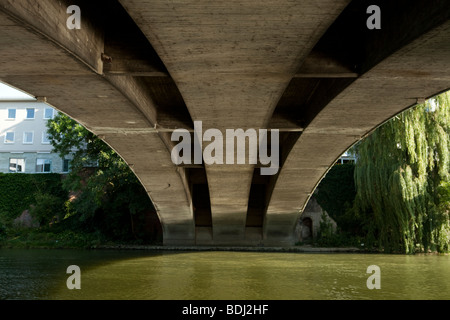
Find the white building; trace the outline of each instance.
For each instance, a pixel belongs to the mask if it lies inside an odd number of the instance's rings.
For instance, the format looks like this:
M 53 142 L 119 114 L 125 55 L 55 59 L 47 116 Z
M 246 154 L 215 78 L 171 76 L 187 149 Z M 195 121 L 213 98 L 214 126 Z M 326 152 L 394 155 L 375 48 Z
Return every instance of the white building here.
M 47 129 L 46 125 L 48 120 L 53 118 L 56 114 L 56 110 L 44 103 L 33 101 L 0 101 L 0 172 L 5 173 L 11 172 L 24 173 L 64 173 L 69 171 L 69 159 L 61 159 L 58 154 L 52 152 L 52 147 L 48 138 Z
M 350 151 L 348 150 L 343 154 L 342 154 L 340 158 L 337 160 L 336 164 L 337 164 L 356 163 L 357 159 L 356 156 L 348 152 Z
M 48 120 L 53 118 L 57 114 L 56 110 L 47 104 L 42 102 L 38 102 L 35 98 L 17 89 L 0 82 L 0 173 L 64 173 L 69 171 L 69 159 L 61 159 L 57 153 L 52 152 L 53 149 L 48 138 L 46 125 Z

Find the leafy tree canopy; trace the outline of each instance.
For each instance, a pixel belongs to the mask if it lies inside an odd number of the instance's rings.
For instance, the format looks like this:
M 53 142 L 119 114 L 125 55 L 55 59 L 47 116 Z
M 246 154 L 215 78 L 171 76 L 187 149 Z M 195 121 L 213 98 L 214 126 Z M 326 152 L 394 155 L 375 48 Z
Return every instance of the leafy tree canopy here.
M 356 191 L 355 208 L 357 215 L 369 215 L 372 221 L 367 224 L 369 235 L 373 242 L 387 251 L 412 253 L 418 250 L 426 250 L 448 251 L 450 236 L 449 211 L 449 173 L 450 93 L 447 92 L 427 101 L 424 105 L 419 105 L 400 114 L 381 126 L 354 148 L 358 158 L 355 169 L 355 179 Z
M 92 133 L 72 119 L 63 114 L 59 114 L 47 123 L 49 137 L 54 150 L 64 157 L 71 155 L 71 170 L 63 184 L 64 188 L 69 191 L 77 191 L 76 200 L 71 203 L 69 210 L 72 214 L 77 214 L 78 220 L 86 226 L 92 226 L 97 229 L 119 238 L 126 237 L 127 234 L 135 234 L 134 221 L 137 214 L 150 210 L 154 211 L 151 201 L 135 175 L 121 157 L 105 143 L 99 139 Z

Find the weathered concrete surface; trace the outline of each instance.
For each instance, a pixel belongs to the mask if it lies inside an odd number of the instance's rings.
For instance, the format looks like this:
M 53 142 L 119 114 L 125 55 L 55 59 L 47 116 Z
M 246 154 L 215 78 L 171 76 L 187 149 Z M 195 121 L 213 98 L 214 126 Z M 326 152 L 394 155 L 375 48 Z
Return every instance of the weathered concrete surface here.
M 293 1 L 270 0 L 258 1 L 180 1 L 176 2 L 158 1 L 123 1 L 122 4 L 148 38 L 166 66 L 178 86 L 193 120 L 202 121 L 204 130 L 215 127 L 223 132 L 227 129 L 266 128 L 277 103 L 286 87 L 309 52 L 349 1 L 345 0 L 317 1 L 313 0 Z M 255 166 L 206 165 L 211 204 L 213 239 L 215 243 L 242 243 L 245 239 L 245 231 L 249 194 Z
M 292 236 L 291 228 L 320 180 L 341 153 L 383 122 L 406 108 L 416 104 L 417 99 L 427 98 L 450 87 L 450 77 L 448 73 L 450 65 L 450 42 L 448 38 L 450 31 L 450 22 L 448 22 L 429 32 L 383 61 L 358 79 L 324 108 L 305 130 L 291 151 L 283 167 L 273 192 L 266 216 L 265 233 L 269 239 L 274 233 L 289 243 Z
M 134 78 L 127 82 L 127 78 L 121 80 L 125 92 L 134 90 L 132 99 L 128 99 L 121 91 L 117 81 L 110 81 L 102 75 L 101 55 L 103 51 L 103 37 L 96 26 L 90 26 L 88 19 L 84 20 L 82 29 L 69 31 L 66 27 L 68 2 L 52 1 L 43 2 L 20 1 L 0 1 L 0 80 L 22 89 L 37 97 L 46 97 L 48 102 L 59 110 L 69 115 L 99 136 L 112 147 L 130 164 L 149 194 L 155 205 L 161 221 L 166 242 L 194 244 L 195 235 L 190 196 L 185 190 L 185 184 L 182 169 L 174 166 L 171 162 L 166 136 L 155 131 L 149 115 L 152 103 L 135 85 Z
M 314 196 L 311 197 L 302 213 L 299 218 L 295 227 L 295 238 L 297 242 L 303 242 L 310 241 L 313 239 L 317 239 L 320 229 L 321 222 L 329 223 L 333 231 L 336 232 L 337 228 L 337 224 L 328 214 L 328 213 L 321 208 Z
M 0 0 L 0 80 L 47 100 L 52 105 L 81 123 L 115 149 L 132 168 L 146 189 L 156 208 L 163 227 L 165 245 L 246 245 L 291 246 L 295 241 L 293 234 L 297 219 L 318 182 L 342 152 L 381 123 L 416 102 L 417 98 L 426 98 L 450 87 L 448 72 L 450 66 L 449 29 L 450 3 L 443 1 L 400 0 L 396 1 L 341 0 L 259 1 L 185 1 L 139 0 L 77 1 L 82 10 L 82 30 L 70 30 L 66 27 L 68 0 Z M 257 165 L 174 166 L 169 156 L 173 145 L 169 134 L 176 128 L 192 129 L 196 120 L 203 121 L 203 129 L 282 128 L 281 142 L 282 166 L 278 176 L 260 177 Z M 366 31 L 367 6 L 375 3 L 382 5 L 383 30 Z

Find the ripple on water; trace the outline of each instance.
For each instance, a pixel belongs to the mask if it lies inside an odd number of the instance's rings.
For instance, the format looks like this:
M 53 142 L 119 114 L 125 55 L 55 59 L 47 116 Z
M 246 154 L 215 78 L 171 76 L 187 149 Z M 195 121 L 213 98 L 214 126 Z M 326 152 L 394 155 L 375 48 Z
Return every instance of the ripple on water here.
M 78 253 L 61 250 L 42 253 L 37 256 L 28 252 L 28 256 L 0 254 L 0 299 L 115 299 L 214 300 L 277 300 L 332 299 L 450 299 L 450 256 L 412 256 L 390 255 L 279 253 L 257 252 L 172 252 L 168 253 L 140 252 L 107 252 L 97 251 Z M 78 264 L 81 269 L 81 290 L 68 290 L 65 282 L 68 276 L 65 269 L 69 264 Z M 369 276 L 366 272 L 368 265 L 378 265 L 381 270 L 381 290 L 369 290 L 365 284 Z

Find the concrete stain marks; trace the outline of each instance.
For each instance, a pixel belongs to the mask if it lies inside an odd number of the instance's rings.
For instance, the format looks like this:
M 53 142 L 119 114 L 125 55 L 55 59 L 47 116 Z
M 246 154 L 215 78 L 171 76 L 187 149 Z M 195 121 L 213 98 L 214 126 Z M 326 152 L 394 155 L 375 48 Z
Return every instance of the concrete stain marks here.
M 274 107 L 286 86 L 299 66 L 301 61 L 348 1 L 326 1 L 319 4 L 315 1 L 303 1 L 296 3 L 285 1 L 230 1 L 226 2 L 196 1 L 180 2 L 168 4 L 166 1 L 152 2 L 150 11 L 147 2 L 123 2 L 124 6 L 146 35 L 176 81 L 194 120 L 201 120 L 206 127 L 223 128 L 238 128 L 261 127 L 267 122 Z M 246 215 L 248 195 L 254 168 L 225 173 L 221 169 L 209 165 L 206 169 L 210 188 L 213 219 L 215 214 L 234 216 L 239 212 Z M 224 203 L 230 203 L 225 208 Z
M 289 244 L 294 239 L 289 235 L 297 216 L 318 181 L 339 154 L 366 131 L 408 104 L 448 87 L 448 76 L 441 70 L 447 70 L 450 58 L 447 52 L 449 23 L 444 23 L 427 35 L 384 60 L 363 76 L 347 68 L 336 56 L 315 59 L 310 53 L 350 1 L 322 0 L 265 0 L 257 1 L 235 0 L 226 1 L 192 0 L 131 0 L 115 2 L 117 14 L 129 27 L 118 36 L 110 30 L 109 47 L 122 65 L 103 69 L 101 58 L 107 37 L 101 37 L 104 31 L 91 14 L 99 10 L 98 4 L 81 5 L 81 29 L 72 30 L 66 27 L 67 9 L 56 0 L 33 7 L 34 1 L 4 1 L 0 13 L 0 67 L 1 79 L 36 95 L 48 97 L 48 102 L 104 136 L 105 140 L 130 163 L 154 202 L 163 225 L 165 243 L 195 243 L 195 224 L 187 179 L 191 168 L 178 167 L 171 163 L 168 140 L 171 129 L 191 129 L 193 121 L 202 121 L 204 128 L 233 129 L 264 128 L 270 121 L 276 107 L 290 83 L 299 84 L 288 90 L 301 91 L 296 100 L 287 91 L 281 110 L 294 125 L 304 130 L 285 162 L 274 188 L 263 192 L 272 195 L 263 226 L 258 226 L 254 239 L 261 239 L 267 243 Z M 211 205 L 212 225 L 208 227 L 208 242 L 244 244 L 248 202 L 255 170 L 254 165 L 234 166 L 229 167 L 209 166 L 195 169 L 205 170 Z M 138 42 L 130 41 L 143 55 L 119 47 L 128 33 L 138 32 Z M 323 84 L 315 100 L 301 101 L 308 98 L 317 81 Z M 336 74 L 341 77 L 352 77 L 353 82 L 345 89 L 347 82 L 334 81 Z M 304 104 L 315 102 L 318 110 L 303 110 Z M 337 86 L 345 90 L 335 97 L 329 91 Z M 300 69 L 309 54 L 310 64 Z M 134 62 L 128 65 L 126 57 L 132 57 Z M 299 136 L 284 136 L 290 141 Z M 389 103 L 381 107 L 389 99 L 399 106 Z M 322 64 L 316 69 L 313 60 Z M 300 73 L 301 79 L 291 80 Z M 143 57 L 150 52 L 153 58 Z M 151 64 L 160 59 L 163 63 Z M 362 20 L 365 29 L 365 15 Z
M 433 79 L 433 75 L 438 75 L 450 65 L 450 55 L 444 53 L 448 42 L 448 32 L 450 23 L 448 22 L 425 34 L 387 58 L 359 78 L 333 100 L 315 117 L 294 146 L 281 172 L 269 206 L 267 219 L 280 212 L 290 212 L 291 208 L 289 202 L 295 197 L 297 192 L 311 192 L 320 176 L 316 177 L 312 174 L 304 172 L 305 162 L 301 157 L 306 154 L 311 161 L 328 161 L 331 166 L 334 158 L 341 154 L 350 146 L 361 138 L 364 134 L 404 109 L 415 104 L 419 96 L 428 97 L 448 87 L 448 82 L 443 79 Z

